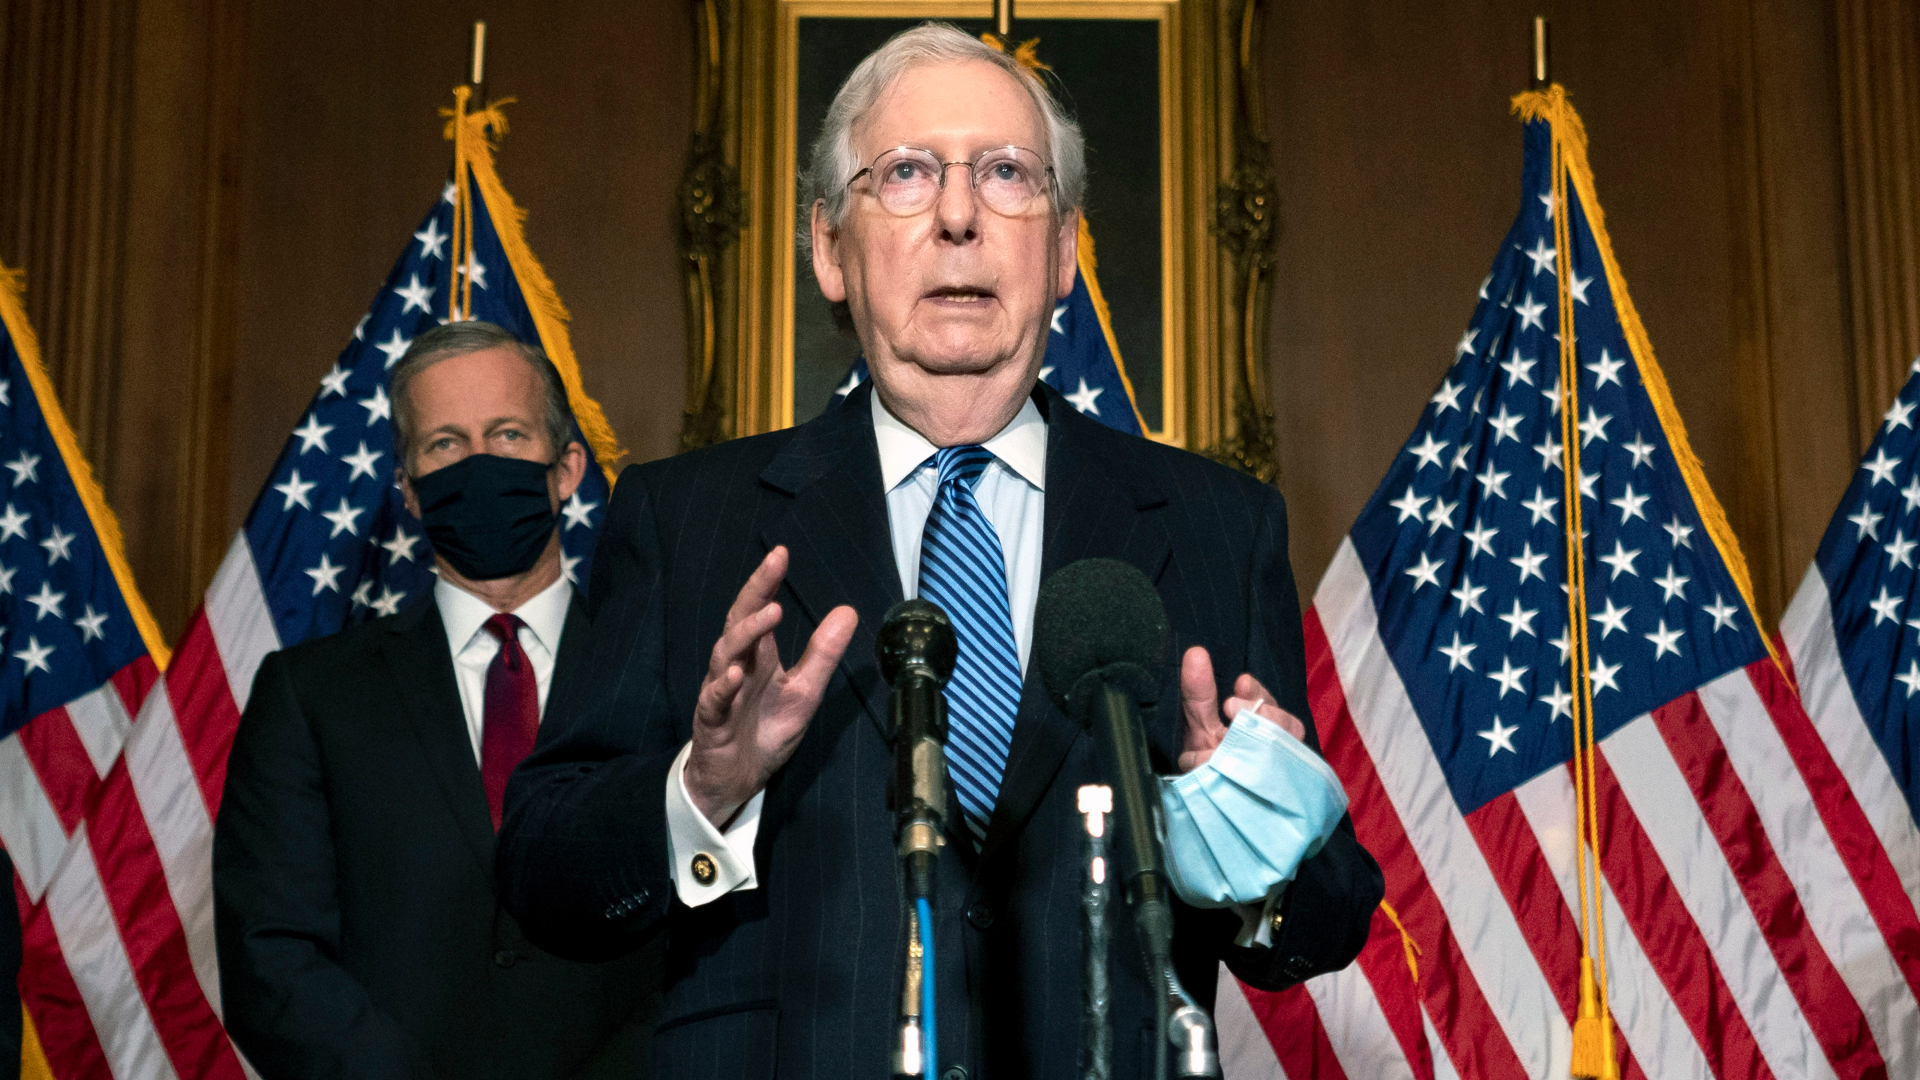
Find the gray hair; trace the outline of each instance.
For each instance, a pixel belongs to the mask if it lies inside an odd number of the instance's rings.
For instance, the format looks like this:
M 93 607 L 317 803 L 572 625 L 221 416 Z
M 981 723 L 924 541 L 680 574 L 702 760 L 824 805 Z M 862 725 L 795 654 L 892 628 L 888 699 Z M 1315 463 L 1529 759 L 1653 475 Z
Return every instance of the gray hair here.
M 976 61 L 992 64 L 1011 75 L 1026 91 L 1044 120 L 1048 145 L 1041 149 L 1051 158 L 1058 201 L 1053 207 L 1056 217 L 1080 206 L 1085 186 L 1085 142 L 1079 127 L 1040 79 L 1011 56 L 949 24 L 929 22 L 898 33 L 861 62 L 844 83 L 830 105 L 803 178 L 806 207 L 823 199 L 828 223 L 837 228 L 844 220 L 847 206 L 846 186 L 855 174 L 869 163 L 860 159 L 853 143 L 853 130 L 876 105 L 887 89 L 908 70 L 930 64 Z M 800 232 L 808 238 L 803 216 Z
M 506 329 L 489 322 L 475 320 L 450 323 L 434 327 L 416 338 L 392 370 L 389 378 L 396 461 L 410 475 L 412 443 L 416 435 L 414 413 L 406 389 L 412 378 L 442 360 L 504 346 L 513 348 L 539 373 L 543 386 L 543 420 L 552 453 L 557 454 L 574 440 L 574 422 L 562 377 L 541 347 L 522 341 Z

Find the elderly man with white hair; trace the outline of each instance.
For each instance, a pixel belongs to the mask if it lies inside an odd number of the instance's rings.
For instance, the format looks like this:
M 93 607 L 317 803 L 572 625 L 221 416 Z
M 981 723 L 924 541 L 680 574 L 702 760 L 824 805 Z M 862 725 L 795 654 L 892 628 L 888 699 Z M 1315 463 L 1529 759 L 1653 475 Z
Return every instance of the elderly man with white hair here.
M 1308 722 L 1300 616 L 1280 494 L 1202 457 L 1102 428 L 1038 381 L 1053 304 L 1072 289 L 1085 155 L 1078 130 L 1034 75 L 955 28 L 927 24 L 898 35 L 861 63 L 833 101 L 809 168 L 812 266 L 826 298 L 846 304 L 874 376 L 839 408 L 803 426 L 627 469 L 610 508 L 591 585 L 597 677 L 550 711 L 537 750 L 513 777 L 497 863 L 502 898 L 534 941 L 564 956 L 605 959 L 667 934 L 666 1006 L 654 1046 L 662 1074 L 682 1078 L 835 1078 L 889 1074 L 905 939 L 888 788 L 887 686 L 875 656 L 875 632 L 890 605 L 913 595 L 939 602 L 959 632 L 960 661 L 947 688 L 954 809 L 934 873 L 938 1061 L 942 1080 L 1077 1076 L 1082 988 L 1078 787 L 1103 779 L 1093 740 L 1050 701 L 1029 658 L 1036 598 L 1044 576 L 1083 557 L 1124 559 L 1154 582 L 1178 646 L 1146 734 L 1156 772 L 1181 777 L 1167 788 L 1176 970 L 1202 1006 L 1211 1005 L 1220 962 L 1252 985 L 1277 989 L 1349 964 L 1361 947 L 1383 888 L 1376 864 L 1359 845 Z M 1147 1076 L 1154 1059 L 1157 992 L 1125 934 L 1113 952 L 1113 1077 Z M 1305 844 L 1229 857 L 1205 850 L 1225 814 L 1181 828 L 1180 800 L 1211 798 L 1317 824 Z M 1218 756 L 1253 790 L 1230 789 Z

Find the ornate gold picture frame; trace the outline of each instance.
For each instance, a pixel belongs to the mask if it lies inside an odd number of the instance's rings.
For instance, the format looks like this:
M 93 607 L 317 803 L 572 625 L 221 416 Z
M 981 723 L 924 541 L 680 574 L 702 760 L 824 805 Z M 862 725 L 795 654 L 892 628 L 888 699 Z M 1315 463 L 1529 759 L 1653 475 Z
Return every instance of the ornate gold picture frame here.
M 1135 160 L 1139 177 L 1157 173 L 1157 202 L 1132 200 L 1133 225 L 1158 230 L 1158 244 L 1114 244 L 1113 257 L 1157 259 L 1158 266 L 1114 265 L 1158 311 L 1131 327 L 1137 347 L 1124 359 L 1136 385 L 1158 396 L 1140 404 L 1151 437 L 1214 455 L 1268 480 L 1274 477 L 1271 410 L 1263 377 L 1274 203 L 1258 80 L 1260 0 L 1028 0 L 1018 6 L 1010 40 L 1027 40 L 1023 28 L 1046 27 L 1039 54 L 1072 55 L 1077 19 L 1090 37 L 1101 32 L 1148 44 L 1125 54 L 1144 69 L 1130 75 L 1157 95 L 1157 151 Z M 691 342 L 683 448 L 778 429 L 820 411 L 820 359 L 809 348 L 796 393 L 796 297 L 806 313 L 812 274 L 796 257 L 797 169 L 808 149 L 800 143 L 819 118 L 799 116 L 803 98 L 830 97 L 841 75 L 829 65 L 855 60 L 867 37 L 921 19 L 951 20 L 971 30 L 995 15 L 988 0 L 699 0 L 695 7 L 698 59 L 693 148 L 680 200 Z M 1071 102 L 1091 132 L 1097 102 Z M 817 318 L 801 319 L 803 343 L 817 343 Z M 835 47 L 842 26 L 855 49 Z M 1101 208 L 1088 215 L 1098 240 Z M 1102 249 L 1102 279 L 1109 275 L 1109 253 Z M 1090 151 L 1097 163 L 1101 148 L 1090 133 Z

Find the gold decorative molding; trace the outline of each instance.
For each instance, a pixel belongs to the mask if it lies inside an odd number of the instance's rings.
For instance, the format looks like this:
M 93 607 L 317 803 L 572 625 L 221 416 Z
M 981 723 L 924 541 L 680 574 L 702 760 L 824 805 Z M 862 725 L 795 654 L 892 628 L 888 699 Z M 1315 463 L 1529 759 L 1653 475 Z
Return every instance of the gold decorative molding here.
M 1273 247 L 1277 239 L 1278 191 L 1264 119 L 1260 37 L 1265 17 L 1260 0 L 1239 0 L 1236 16 L 1228 20 L 1235 92 L 1228 108 L 1233 151 L 1228 180 L 1219 186 L 1217 229 L 1230 263 L 1230 288 L 1221 301 L 1224 353 L 1221 393 L 1232 405 L 1218 441 L 1207 445 L 1209 455 L 1271 484 L 1278 479 L 1273 409 L 1266 388 L 1268 328 L 1272 290 Z
M 720 362 L 722 331 L 728 306 L 720 288 L 722 260 L 727 257 L 740 230 L 742 195 L 738 173 L 730 162 L 720 115 L 724 98 L 723 25 L 738 23 L 740 0 L 727 0 L 724 15 L 721 0 L 696 0 L 694 16 L 696 57 L 694 107 L 695 119 L 687 168 L 679 191 L 680 241 L 687 292 L 690 351 L 687 392 L 680 442 L 682 451 L 712 444 L 733 434 L 724 398 L 727 387 Z
M 1016 9 L 1018 19 L 1149 19 L 1160 26 L 1162 266 L 1162 425 L 1153 437 L 1212 454 L 1267 480 L 1275 476 L 1271 411 L 1264 377 L 1276 197 L 1260 103 L 1260 0 L 1028 0 Z M 682 448 L 785 427 L 792 422 L 794 238 L 796 219 L 798 21 L 802 18 L 875 17 L 988 20 L 994 12 L 987 0 L 694 0 L 696 67 L 694 133 L 681 199 L 690 352 Z

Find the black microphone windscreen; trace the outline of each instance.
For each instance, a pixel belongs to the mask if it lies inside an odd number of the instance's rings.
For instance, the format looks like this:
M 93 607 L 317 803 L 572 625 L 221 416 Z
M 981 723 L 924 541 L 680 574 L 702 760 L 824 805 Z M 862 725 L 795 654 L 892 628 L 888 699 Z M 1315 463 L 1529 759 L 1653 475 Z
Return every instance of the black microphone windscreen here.
M 1069 705 L 1076 683 L 1090 671 L 1116 664 L 1130 664 L 1156 674 L 1169 658 L 1170 634 L 1165 607 L 1151 581 L 1132 564 L 1112 559 L 1084 559 L 1071 564 L 1054 573 L 1040 588 L 1034 619 L 1032 656 L 1049 695 L 1062 710 L 1072 715 Z
M 884 675 L 890 684 L 896 681 L 900 672 L 910 667 L 919 666 L 929 669 L 942 686 L 951 676 L 958 656 L 958 641 L 950 620 L 943 610 L 931 602 L 917 598 L 902 601 L 894 605 L 885 613 L 876 640 L 876 651 Z

